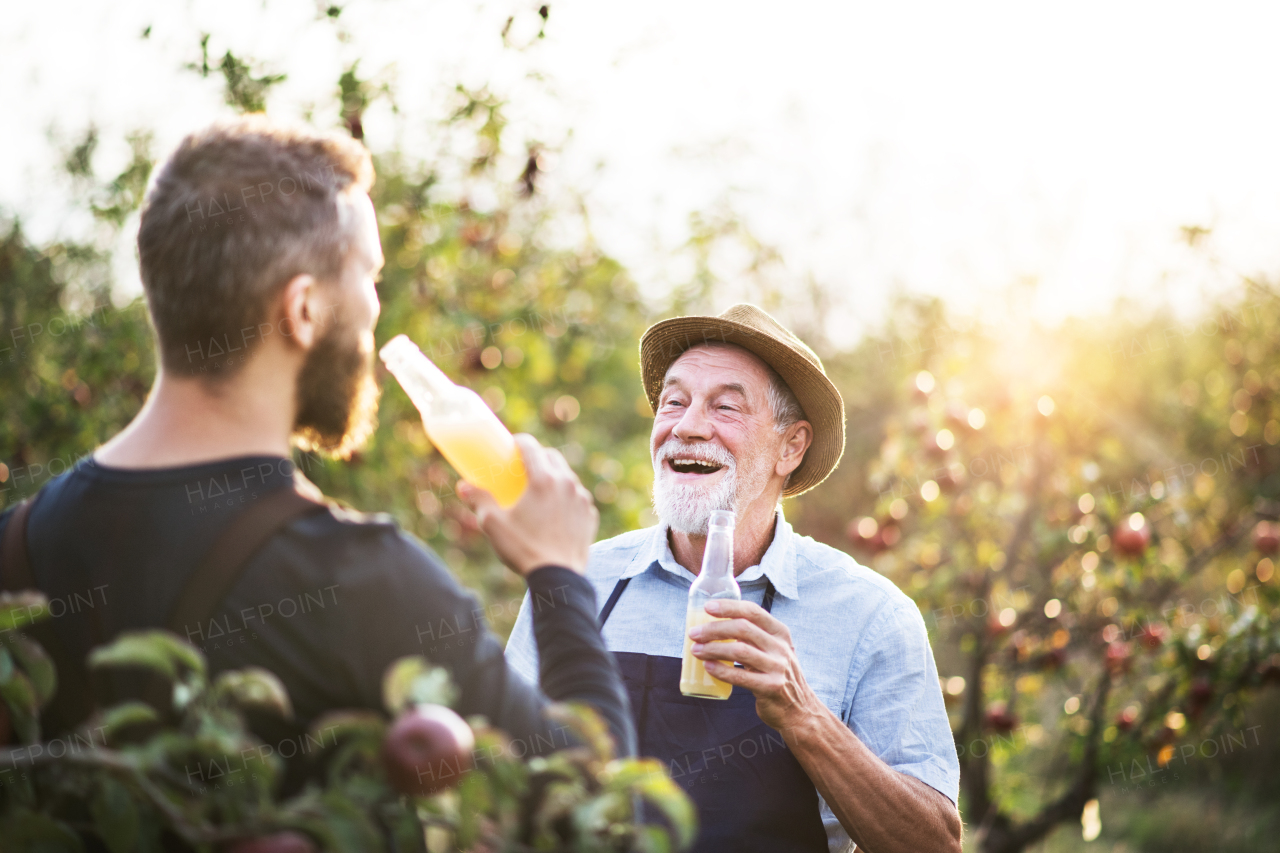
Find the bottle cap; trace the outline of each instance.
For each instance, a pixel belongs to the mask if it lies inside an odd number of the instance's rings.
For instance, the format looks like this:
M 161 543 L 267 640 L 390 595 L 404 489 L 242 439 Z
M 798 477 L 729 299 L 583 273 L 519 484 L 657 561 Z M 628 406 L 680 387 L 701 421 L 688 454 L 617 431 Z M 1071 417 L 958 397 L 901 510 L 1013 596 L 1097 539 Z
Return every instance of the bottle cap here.
M 735 517 L 733 511 L 721 510 L 715 510 L 710 513 L 708 529 L 708 533 L 720 530 L 727 530 L 731 531 L 734 529 Z

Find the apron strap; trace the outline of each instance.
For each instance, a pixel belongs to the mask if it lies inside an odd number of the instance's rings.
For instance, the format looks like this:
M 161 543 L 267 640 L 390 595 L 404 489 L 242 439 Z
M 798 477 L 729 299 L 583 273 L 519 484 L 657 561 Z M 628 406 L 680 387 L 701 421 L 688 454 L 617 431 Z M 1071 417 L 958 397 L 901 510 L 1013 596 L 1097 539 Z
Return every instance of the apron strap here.
M 615 586 L 600 613 L 598 619 L 599 624 L 602 628 L 608 618 L 621 595 L 629 583 L 632 578 L 621 578 Z
M 603 627 L 617 602 L 632 578 L 621 578 L 616 584 L 600 613 L 598 617 L 599 626 Z M 776 591 L 771 580 L 767 580 L 767 584 L 762 605 L 764 610 L 771 613 Z

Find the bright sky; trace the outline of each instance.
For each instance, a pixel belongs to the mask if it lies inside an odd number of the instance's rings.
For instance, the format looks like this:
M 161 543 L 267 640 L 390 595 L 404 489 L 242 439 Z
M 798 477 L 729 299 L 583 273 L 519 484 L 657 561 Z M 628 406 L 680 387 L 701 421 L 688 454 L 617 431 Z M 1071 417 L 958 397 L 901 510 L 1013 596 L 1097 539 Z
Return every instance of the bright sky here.
M 1191 312 L 1203 292 L 1232 285 L 1232 271 L 1266 275 L 1280 272 L 1279 65 L 1273 59 L 1280 7 L 1257 3 L 773 3 L 654 0 L 641 6 L 571 0 L 552 3 L 547 38 L 524 52 L 502 50 L 496 33 L 512 9 L 522 12 L 517 32 L 524 39 L 536 4 L 353 0 L 340 18 L 352 37 L 343 45 L 309 0 L 121 1 L 110 4 L 47 0 L 7 9 L 0 39 L 0 76 L 9 86 L 0 144 L 0 206 L 20 212 L 38 238 L 81 228 L 60 206 L 48 128 L 68 139 L 92 119 L 103 129 L 102 175 L 123 162 L 123 133 L 135 127 L 155 127 L 160 151 L 222 112 L 219 84 L 180 69 L 197 58 L 198 32 L 212 30 L 215 57 L 230 47 L 291 75 L 270 103 L 273 110 L 334 115 L 333 84 L 345 63 L 362 56 L 362 75 L 383 74 L 395 84 L 402 120 L 374 112 L 366 125 L 370 146 L 431 149 L 430 128 L 457 79 L 511 94 L 518 132 L 561 147 L 551 179 L 584 193 L 596 237 L 656 293 L 684 274 L 675 250 L 687 236 L 688 213 L 728 204 L 786 259 L 781 283 L 812 276 L 836 296 L 827 331 L 842 343 L 879 317 L 895 288 L 941 294 L 962 309 L 992 320 L 1108 311 L 1120 295 Z M 1210 226 L 1217 267 L 1177 241 L 1181 225 Z M 725 257 L 723 272 L 735 276 L 734 258 Z

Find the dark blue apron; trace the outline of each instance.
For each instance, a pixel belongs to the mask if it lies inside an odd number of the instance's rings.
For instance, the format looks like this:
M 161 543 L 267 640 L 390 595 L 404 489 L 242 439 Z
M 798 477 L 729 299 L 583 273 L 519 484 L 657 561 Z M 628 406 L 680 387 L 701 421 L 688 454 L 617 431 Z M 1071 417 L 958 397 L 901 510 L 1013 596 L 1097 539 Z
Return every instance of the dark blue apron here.
M 614 652 L 635 714 L 639 754 L 663 760 L 674 780 L 689 794 L 697 808 L 701 826 L 693 853 L 826 853 L 828 846 L 815 787 L 778 732 L 758 718 L 754 693 L 736 686 L 727 701 L 684 696 L 678 689 L 682 659 L 628 652 Z M 598 618 L 602 627 L 631 579 L 619 579 Z M 762 606 L 771 612 L 775 590 L 769 581 Z

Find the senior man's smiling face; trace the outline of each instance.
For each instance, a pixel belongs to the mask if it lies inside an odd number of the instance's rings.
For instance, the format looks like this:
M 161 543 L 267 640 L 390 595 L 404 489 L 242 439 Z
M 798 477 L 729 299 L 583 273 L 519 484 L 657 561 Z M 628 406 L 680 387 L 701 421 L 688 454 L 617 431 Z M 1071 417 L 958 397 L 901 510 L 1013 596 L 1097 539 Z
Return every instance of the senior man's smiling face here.
M 768 501 L 770 511 L 779 496 L 787 472 L 778 472 L 787 438 L 777 431 L 769 398 L 770 373 L 762 360 L 740 346 L 697 346 L 683 353 L 667 371 L 651 436 L 651 455 L 655 471 L 654 500 L 656 513 L 676 531 L 705 535 L 711 510 L 732 510 L 741 518 L 754 503 Z

